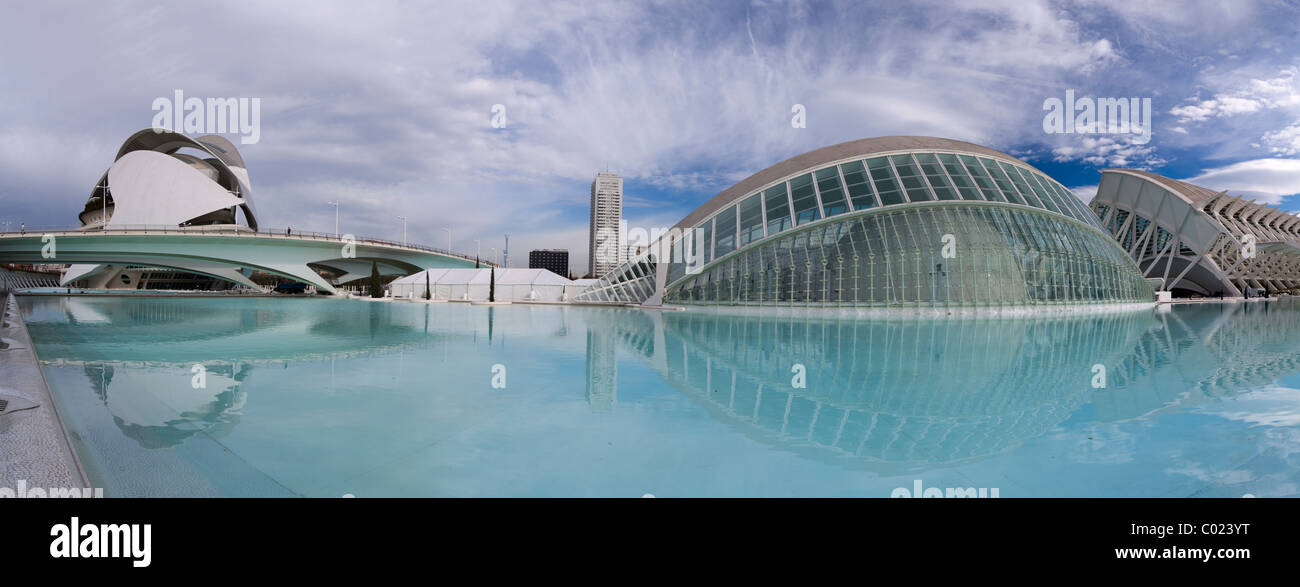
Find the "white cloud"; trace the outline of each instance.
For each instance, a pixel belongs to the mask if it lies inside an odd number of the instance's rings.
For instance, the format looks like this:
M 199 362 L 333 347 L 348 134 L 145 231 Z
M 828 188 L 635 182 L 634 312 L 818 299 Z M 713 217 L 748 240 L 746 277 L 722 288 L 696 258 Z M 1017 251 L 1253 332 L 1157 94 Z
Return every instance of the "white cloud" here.
M 1300 121 L 1280 130 L 1267 132 L 1261 139 L 1264 143 L 1268 145 L 1271 152 L 1282 155 L 1300 155 Z
M 1255 113 L 1265 109 L 1288 108 L 1300 105 L 1300 86 L 1297 79 L 1297 68 L 1293 67 L 1281 70 L 1275 77 L 1267 79 L 1234 79 L 1232 75 L 1218 83 L 1230 86 L 1227 91 L 1216 93 L 1212 99 L 1189 98 L 1189 103 L 1172 108 L 1169 112 L 1177 118 L 1177 123 L 1202 122 L 1212 118 L 1230 117 L 1245 114 Z
M 1238 162 L 1225 166 L 1206 170 L 1196 176 L 1184 180 L 1188 182 L 1216 190 L 1228 190 L 1233 194 L 1257 198 L 1261 203 L 1279 204 L 1284 196 L 1300 193 L 1300 159 L 1265 158 Z
M 1058 162 L 1079 161 L 1100 167 L 1151 169 L 1163 165 L 1166 161 L 1157 155 L 1155 145 L 1148 143 L 1137 143 L 1134 135 L 1078 135 L 1071 144 L 1052 148 L 1053 159 Z
M 1085 186 L 1079 186 L 1070 188 L 1071 192 L 1082 201 L 1085 203 L 1089 203 L 1096 195 L 1099 185 L 1087 185 Z

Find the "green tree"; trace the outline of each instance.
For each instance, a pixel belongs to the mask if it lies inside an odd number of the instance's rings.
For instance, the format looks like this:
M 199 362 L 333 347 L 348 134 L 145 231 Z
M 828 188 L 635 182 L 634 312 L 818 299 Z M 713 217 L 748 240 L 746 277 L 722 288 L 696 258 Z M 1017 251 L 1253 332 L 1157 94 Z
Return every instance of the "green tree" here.
M 429 275 L 426 269 L 425 273 L 426 277 L 426 289 L 424 293 L 424 300 L 431 300 L 431 295 Z
M 376 262 L 372 261 L 372 268 L 369 285 L 370 293 L 370 297 L 375 298 L 383 298 L 382 283 L 379 271 L 378 271 Z
M 490 277 L 489 302 L 495 302 L 495 278 L 494 267 L 490 269 Z

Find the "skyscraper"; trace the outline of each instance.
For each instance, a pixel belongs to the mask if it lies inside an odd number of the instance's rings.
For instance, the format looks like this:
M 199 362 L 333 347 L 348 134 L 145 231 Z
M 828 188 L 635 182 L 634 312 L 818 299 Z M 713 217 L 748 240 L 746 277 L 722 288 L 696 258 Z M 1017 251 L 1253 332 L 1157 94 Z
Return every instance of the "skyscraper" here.
M 621 240 L 620 223 L 621 219 L 623 186 L 621 177 L 616 172 L 599 172 L 591 184 L 589 260 L 589 274 L 594 277 L 599 277 L 616 268 L 620 263 L 625 255 Z
M 528 267 L 531 269 L 547 269 L 562 277 L 569 277 L 569 254 L 568 250 L 558 249 L 542 249 L 529 251 L 529 263 Z

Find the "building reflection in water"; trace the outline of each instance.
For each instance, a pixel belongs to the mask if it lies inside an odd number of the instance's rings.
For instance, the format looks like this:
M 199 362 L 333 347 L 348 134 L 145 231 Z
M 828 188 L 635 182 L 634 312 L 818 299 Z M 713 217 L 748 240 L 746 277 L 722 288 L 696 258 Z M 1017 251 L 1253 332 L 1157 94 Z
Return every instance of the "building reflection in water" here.
M 1157 313 L 1152 325 L 1111 373 L 1109 388 L 1097 392 L 1093 401 L 1097 418 L 1104 421 L 1120 421 L 1143 417 L 1177 407 L 1183 408 L 1273 385 L 1281 378 L 1300 371 L 1300 303 L 1294 300 L 1280 300 L 1266 303 L 1183 305 L 1173 311 Z
M 99 348 L 72 343 L 47 342 L 41 351 L 44 364 L 82 369 L 93 392 L 108 410 L 120 431 L 143 447 L 153 449 L 175 446 L 199 433 L 216 439 L 226 435 L 238 424 L 246 397 L 242 386 L 255 371 L 273 366 L 282 369 L 297 361 L 329 361 L 331 389 L 335 361 L 387 352 L 425 343 L 428 339 L 426 316 L 394 312 L 390 304 L 369 304 L 364 312 L 321 312 L 315 300 L 289 301 L 303 306 L 248 307 L 245 300 L 232 299 L 228 313 L 174 298 L 134 298 L 123 304 L 121 299 L 53 297 L 35 300 L 30 329 L 38 340 L 58 341 L 49 331 L 69 323 L 80 329 L 111 328 L 115 344 Z M 204 387 L 195 388 L 193 365 L 204 365 Z M 358 345 L 358 333 L 364 337 L 364 345 Z M 95 332 L 84 337 L 94 341 Z
M 116 369 L 112 364 L 87 364 L 82 367 L 96 394 L 111 413 L 115 424 L 125 436 L 133 439 L 145 448 L 162 448 L 174 446 L 196 434 L 217 438 L 225 436 L 238 422 L 246 397 L 240 386 L 254 368 L 248 364 L 219 364 L 206 367 L 205 387 L 196 389 L 192 384 L 192 373 L 181 365 L 171 368 L 157 365 L 142 369 L 136 368 Z M 114 393 L 109 390 L 114 386 L 128 393 Z
M 617 401 L 617 351 L 618 339 L 614 333 L 606 329 L 590 328 L 586 331 L 586 399 L 595 411 L 609 411 Z
M 1151 321 L 1150 312 L 1047 318 L 926 319 L 875 320 L 797 316 L 734 315 L 686 312 L 666 313 L 651 319 L 664 332 L 655 338 L 629 337 L 628 347 L 651 350 L 645 355 L 669 383 L 708 409 L 717 418 L 758 440 L 813 457 L 920 467 L 998 454 L 1049 431 L 1090 398 L 1093 364 L 1116 362 L 1134 345 Z
M 1210 304 L 1182 306 L 1171 312 L 1140 311 L 1099 315 L 942 319 L 865 319 L 696 312 L 631 313 L 599 316 L 589 324 L 588 373 L 601 373 L 590 361 L 609 361 L 614 354 L 596 331 L 616 336 L 625 350 L 646 360 L 676 389 L 705 407 L 715 418 L 760 441 L 810 457 L 865 465 L 896 473 L 983 458 L 1011 450 L 1052 430 L 1089 402 L 1100 421 L 1126 420 L 1269 384 L 1300 369 L 1300 313 L 1295 302 L 1265 304 Z M 1094 388 L 1094 365 L 1106 367 L 1106 387 Z M 794 387 L 795 365 L 805 368 L 806 388 Z M 599 380 L 601 392 L 613 396 L 617 382 Z
M 719 421 L 765 444 L 817 459 L 900 472 L 1000 455 L 1050 432 L 1086 404 L 1101 422 L 1138 419 L 1266 386 L 1300 369 L 1300 305 L 1293 301 L 1178 306 L 1170 311 L 1001 318 L 871 319 L 598 308 L 528 307 L 480 312 L 380 303 L 323 313 L 315 300 L 260 309 L 232 299 L 231 312 L 194 311 L 187 300 L 133 300 L 127 305 L 61 298 L 35 304 L 42 319 L 28 322 L 46 364 L 79 367 L 121 432 L 147 448 L 174 446 L 199 433 L 220 438 L 239 424 L 247 380 L 260 370 L 306 361 L 321 361 L 321 390 L 333 388 L 334 363 L 399 350 L 398 372 L 408 351 L 419 361 L 441 354 L 443 364 L 454 365 L 483 350 L 475 342 L 491 320 L 493 332 L 485 347 L 503 349 L 507 333 L 535 352 L 558 347 L 557 362 L 585 360 L 585 397 L 594 412 L 618 410 L 618 357 L 642 359 L 668 384 Z M 106 349 L 42 334 L 60 322 L 77 324 L 76 332 L 110 326 L 115 344 Z M 207 388 L 193 389 L 191 367 L 197 362 L 206 366 Z M 1094 365 L 1106 367 L 1107 387 L 1093 389 Z M 802 365 L 807 387 L 792 386 L 795 365 Z M 563 392 L 577 394 L 576 376 Z M 529 380 L 512 368 L 512 382 Z

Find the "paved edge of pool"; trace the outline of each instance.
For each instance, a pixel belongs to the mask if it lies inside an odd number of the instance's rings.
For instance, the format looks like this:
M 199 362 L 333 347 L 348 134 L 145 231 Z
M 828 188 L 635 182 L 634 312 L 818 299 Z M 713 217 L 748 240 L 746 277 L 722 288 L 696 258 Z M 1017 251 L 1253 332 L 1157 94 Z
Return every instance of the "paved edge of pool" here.
M 38 405 L 33 408 L 0 415 L 0 492 L 11 489 L 16 497 L 32 489 L 39 488 L 48 493 L 52 489 L 76 489 L 91 488 L 90 483 L 54 401 L 14 295 L 8 294 L 5 301 L 0 336 L 9 340 L 12 347 L 0 351 L 0 373 L 4 374 L 0 395 L 16 396 Z

